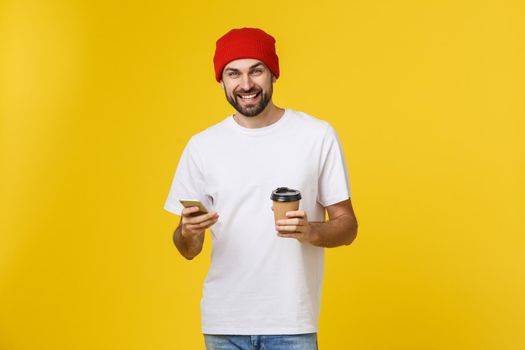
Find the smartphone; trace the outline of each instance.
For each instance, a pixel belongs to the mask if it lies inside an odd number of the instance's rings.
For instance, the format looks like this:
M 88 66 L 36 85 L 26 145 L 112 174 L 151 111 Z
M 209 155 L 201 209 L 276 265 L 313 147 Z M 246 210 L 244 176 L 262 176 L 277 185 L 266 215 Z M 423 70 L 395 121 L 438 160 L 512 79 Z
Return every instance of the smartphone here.
M 194 216 L 205 214 L 209 212 L 208 211 L 206 208 L 200 201 L 196 200 L 179 200 L 182 205 L 186 208 L 195 206 L 199 208 L 199 211 L 191 214 Z

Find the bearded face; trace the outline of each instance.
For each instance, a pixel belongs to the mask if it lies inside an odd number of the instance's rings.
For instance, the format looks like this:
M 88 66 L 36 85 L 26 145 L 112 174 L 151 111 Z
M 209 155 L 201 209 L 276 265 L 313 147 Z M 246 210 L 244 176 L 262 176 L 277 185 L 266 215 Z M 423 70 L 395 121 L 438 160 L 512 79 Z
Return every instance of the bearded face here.
M 224 88 L 226 97 L 229 103 L 242 115 L 248 117 L 253 117 L 258 115 L 263 112 L 272 98 L 273 90 L 272 72 L 260 61 L 255 59 L 240 59 L 231 62 L 224 68 L 222 81 Z

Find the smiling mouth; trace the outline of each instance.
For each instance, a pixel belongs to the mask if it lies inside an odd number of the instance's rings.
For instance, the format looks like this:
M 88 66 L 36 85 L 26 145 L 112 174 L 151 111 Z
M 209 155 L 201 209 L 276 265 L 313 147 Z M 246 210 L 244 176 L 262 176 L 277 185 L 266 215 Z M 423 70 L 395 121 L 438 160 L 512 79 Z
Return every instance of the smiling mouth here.
M 246 102 L 249 102 L 255 100 L 260 94 L 260 92 L 256 92 L 258 93 L 246 94 L 248 95 L 242 95 L 238 94 L 237 96 L 242 100 Z

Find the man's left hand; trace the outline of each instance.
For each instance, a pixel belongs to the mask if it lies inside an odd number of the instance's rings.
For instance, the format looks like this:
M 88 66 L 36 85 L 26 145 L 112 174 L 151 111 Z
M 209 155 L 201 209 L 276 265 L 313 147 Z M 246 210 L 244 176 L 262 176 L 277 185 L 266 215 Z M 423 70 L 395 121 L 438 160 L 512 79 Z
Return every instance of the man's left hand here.
M 313 232 L 312 227 L 308 221 L 307 216 L 305 211 L 301 210 L 296 211 L 290 211 L 286 212 L 287 219 L 281 219 L 276 222 L 276 229 L 279 237 L 291 238 L 295 238 L 302 242 L 313 242 Z

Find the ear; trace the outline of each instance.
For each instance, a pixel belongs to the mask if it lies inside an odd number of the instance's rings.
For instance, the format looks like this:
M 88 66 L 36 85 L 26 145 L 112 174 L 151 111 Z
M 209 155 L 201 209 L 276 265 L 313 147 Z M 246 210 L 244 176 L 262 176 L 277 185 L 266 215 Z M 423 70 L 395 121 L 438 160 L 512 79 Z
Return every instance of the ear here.
M 222 78 L 220 82 L 222 88 L 224 89 L 225 88 L 224 85 L 224 81 L 223 83 Z
M 275 76 L 275 75 L 272 74 L 272 83 L 275 83 L 277 79 Z

